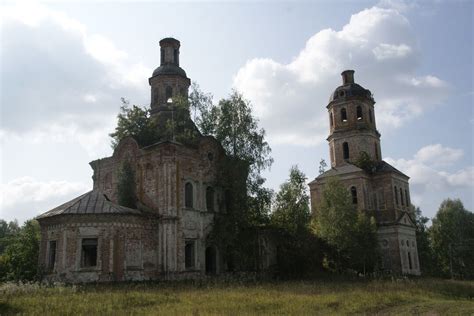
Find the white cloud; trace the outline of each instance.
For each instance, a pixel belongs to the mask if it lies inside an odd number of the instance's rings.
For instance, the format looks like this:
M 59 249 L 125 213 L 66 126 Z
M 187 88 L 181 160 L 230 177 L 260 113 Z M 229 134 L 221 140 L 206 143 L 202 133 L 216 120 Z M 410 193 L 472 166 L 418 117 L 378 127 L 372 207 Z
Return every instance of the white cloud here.
M 415 160 L 425 164 L 429 164 L 435 166 L 440 166 L 449 165 L 459 160 L 464 154 L 462 149 L 456 149 L 448 147 L 444 147 L 440 144 L 436 144 L 432 145 L 429 145 L 422 148 L 417 152 L 414 158 Z
M 406 56 L 412 52 L 412 48 L 404 44 L 398 45 L 394 45 L 386 44 L 382 43 L 373 49 L 373 52 L 377 60 L 381 60 L 395 58 L 401 58 Z
M 31 218 L 58 205 L 67 201 L 91 189 L 87 184 L 77 182 L 59 181 L 39 181 L 31 177 L 22 177 L 13 180 L 5 184 L 0 184 L 0 218 L 10 220 L 16 218 L 22 221 L 26 219 Z
M 287 64 L 283 64 L 268 58 L 259 58 L 248 61 L 237 73 L 234 79 L 234 86 L 253 102 L 256 114 L 267 132 L 271 142 L 275 144 L 286 144 L 313 145 L 323 142 L 328 132 L 328 115 L 325 107 L 331 94 L 341 83 L 339 73 L 346 69 L 355 69 L 355 81 L 372 91 L 377 102 L 376 113 L 378 126 L 382 131 L 392 128 L 397 128 L 441 102 L 449 93 L 449 84 L 432 74 L 418 75 L 416 71 L 421 55 L 414 33 L 407 18 L 392 6 L 386 9 L 373 7 L 352 15 L 349 22 L 339 31 L 328 29 L 320 31 L 308 39 L 305 46 L 293 61 Z
M 426 146 L 422 148 L 414 155 L 412 159 L 398 159 L 386 158 L 385 160 L 393 166 L 411 177 L 410 182 L 412 195 L 417 197 L 415 203 L 420 203 L 427 200 L 434 199 L 432 197 L 443 198 L 462 189 L 472 190 L 474 183 L 474 167 L 470 166 L 453 171 L 447 171 L 453 168 L 463 155 L 463 150 L 445 147 L 440 144 Z
M 74 141 L 91 153 L 97 152 L 97 146 L 109 147 L 109 140 L 107 136 L 113 129 L 115 119 L 121 105 L 120 98 L 124 97 L 142 105 L 149 96 L 146 90 L 148 86 L 147 79 L 152 70 L 141 63 L 130 59 L 126 52 L 116 47 L 112 41 L 102 35 L 91 32 L 80 22 L 69 17 L 63 13 L 48 9 L 38 4 L 0 6 L 0 25 L 2 29 L 2 48 L 0 58 L 2 71 L 1 120 L 0 134 L 1 140 L 16 139 L 20 141 L 53 142 Z

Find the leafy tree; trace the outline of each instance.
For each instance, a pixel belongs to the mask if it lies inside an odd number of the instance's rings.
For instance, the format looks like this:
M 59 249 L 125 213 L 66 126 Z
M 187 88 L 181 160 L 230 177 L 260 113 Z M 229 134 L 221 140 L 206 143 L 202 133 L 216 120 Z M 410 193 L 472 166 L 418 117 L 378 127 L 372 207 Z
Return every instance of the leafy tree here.
M 124 161 L 119 172 L 118 179 L 117 189 L 118 197 L 118 203 L 123 206 L 131 208 L 136 208 L 137 199 L 136 194 L 135 173 L 129 161 Z
M 378 247 L 376 231 L 376 224 L 374 219 L 369 217 L 362 211 L 357 211 L 352 203 L 350 195 L 347 189 L 335 178 L 329 178 L 322 191 L 321 199 L 314 218 L 313 225 L 314 232 L 333 249 L 326 254 L 328 264 L 337 270 L 354 269 L 360 272 L 365 272 L 374 269 L 378 258 Z
M 307 230 L 310 218 L 309 197 L 307 192 L 306 177 L 304 173 L 296 166 L 292 166 L 290 170 L 289 180 L 282 184 L 279 191 L 276 196 L 274 206 L 274 212 L 272 213 L 271 220 L 272 224 L 276 227 L 281 228 L 293 235 L 299 231 Z
M 198 126 L 203 134 L 209 133 L 216 138 L 226 152 L 228 158 L 220 165 L 221 175 L 219 185 L 227 189 L 226 199 L 228 213 L 224 216 L 217 216 L 211 240 L 219 244 L 221 249 L 227 249 L 225 254 L 237 269 L 247 269 L 258 266 L 255 262 L 258 244 L 257 240 L 260 227 L 267 224 L 273 192 L 262 186 L 265 180 L 260 176 L 261 171 L 270 166 L 273 160 L 270 156 L 271 149 L 265 139 L 265 130 L 258 128 L 258 121 L 252 114 L 252 109 L 250 103 L 244 99 L 242 95 L 234 90 L 229 97 L 221 100 L 215 107 L 208 102 L 203 105 L 200 110 L 201 122 Z
M 122 98 L 121 112 L 117 116 L 118 121 L 114 133 L 109 134 L 112 138 L 112 147 L 115 148 L 123 138 L 130 136 L 134 138 L 141 147 L 153 144 L 159 140 L 159 136 L 156 124 L 151 118 L 149 109 L 145 109 L 135 105 L 130 107 L 130 102 Z
M 430 235 L 434 252 L 444 274 L 459 277 L 474 278 L 474 214 L 465 209 L 463 203 L 458 199 L 453 200 L 447 199 L 442 202 L 438 211 L 432 222 L 432 226 L 430 229 Z
M 310 221 L 309 195 L 307 191 L 306 178 L 303 172 L 299 170 L 297 166 L 293 166 L 290 170 L 290 175 L 288 180 L 280 186 L 280 190 L 277 194 L 275 200 L 273 213 L 271 215 L 271 225 L 278 231 L 278 270 L 281 276 L 301 276 L 312 272 L 320 267 L 320 255 L 318 239 L 312 234 L 309 227 Z
M 17 234 L 13 238 L 11 243 L 6 248 L 4 253 L 0 257 L 0 280 L 13 280 L 18 281 L 33 280 L 36 278 L 38 271 L 38 260 L 39 250 L 40 230 L 38 222 L 35 220 L 29 220 L 22 226 Z
M 429 234 L 429 228 L 427 224 L 429 222 L 429 218 L 423 216 L 420 208 L 412 206 L 415 210 L 416 235 L 418 256 L 422 273 L 425 275 L 439 275 L 437 259 L 434 255 Z
M 373 173 L 376 166 L 376 162 L 371 158 L 367 152 L 363 151 L 361 151 L 358 156 L 354 164 L 360 168 L 364 170 L 369 173 Z
M 321 159 L 319 166 L 319 173 L 320 175 L 324 173 L 326 171 L 327 165 L 327 164 L 324 159 Z
M 17 220 L 11 221 L 8 223 L 4 220 L 0 220 L 0 255 L 4 252 L 5 248 L 11 243 L 14 236 L 19 233 L 20 229 L 19 225 Z

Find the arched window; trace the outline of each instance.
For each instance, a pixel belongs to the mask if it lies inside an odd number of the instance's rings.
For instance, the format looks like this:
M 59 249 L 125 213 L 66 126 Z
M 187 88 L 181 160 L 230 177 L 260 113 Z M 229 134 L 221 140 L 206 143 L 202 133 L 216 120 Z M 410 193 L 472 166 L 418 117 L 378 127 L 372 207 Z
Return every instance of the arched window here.
M 343 122 L 347 122 L 347 113 L 345 108 L 342 108 L 341 111 L 341 121 Z
M 376 160 L 379 160 L 379 155 L 377 143 L 374 143 L 375 152 L 375 156 Z
M 349 159 L 349 146 L 347 142 L 344 142 L 343 145 L 343 159 Z
M 167 102 L 171 101 L 172 95 L 172 87 L 168 86 L 166 88 L 166 102 Z
M 214 212 L 214 189 L 211 187 L 207 187 L 206 192 L 206 205 L 207 211 L 212 212 Z
M 164 64 L 165 58 L 165 52 L 163 48 L 161 48 L 161 65 Z
M 373 122 L 372 113 L 372 112 L 369 108 L 369 120 L 371 124 Z
M 357 114 L 357 120 L 362 120 L 363 117 L 362 112 L 362 108 L 361 106 L 357 106 L 356 110 Z
M 396 185 L 394 188 L 395 201 L 397 206 L 399 205 L 398 197 L 398 193 Z
M 404 199 L 403 192 L 402 188 L 399 189 L 400 193 L 401 205 L 404 206 Z
M 331 111 L 330 116 L 330 127 L 334 126 L 333 125 L 333 116 Z
M 405 188 L 405 193 L 406 205 L 409 206 L 410 204 L 408 192 Z
M 353 204 L 357 204 L 358 202 L 357 195 L 357 191 L 355 187 L 353 185 L 350 190 L 351 191 L 352 201 Z
M 189 182 L 185 184 L 185 207 L 189 208 L 193 208 L 193 185 Z
M 173 55 L 174 59 L 174 63 L 178 65 L 179 64 L 179 60 L 178 58 L 179 54 L 178 53 L 178 49 L 175 48 L 174 51 L 174 57 Z

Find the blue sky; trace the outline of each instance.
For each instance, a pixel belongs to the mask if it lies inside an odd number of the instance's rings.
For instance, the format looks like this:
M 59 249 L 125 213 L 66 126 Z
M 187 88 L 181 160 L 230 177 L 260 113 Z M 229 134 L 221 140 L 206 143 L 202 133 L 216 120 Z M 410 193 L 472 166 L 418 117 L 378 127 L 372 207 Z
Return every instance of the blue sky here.
M 171 35 L 181 41 L 181 64 L 190 78 L 215 97 L 215 101 L 229 94 L 232 88 L 238 89 L 251 101 L 272 146 L 275 163 L 267 174 L 267 185 L 275 189 L 286 179 L 291 165 L 298 164 L 310 180 L 317 176 L 319 160 L 328 156 L 327 136 L 328 125 L 325 107 L 330 94 L 341 82 L 340 71 L 354 68 L 356 82 L 371 90 L 375 96 L 377 125 L 382 135 L 382 154 L 384 159 L 409 175 L 413 202 L 421 207 L 425 215 L 433 217 L 443 198 L 460 198 L 472 212 L 474 175 L 473 158 L 473 5 L 471 1 L 335 1 L 293 2 L 182 3 L 122 2 L 53 2 L 17 5 L 7 2 L 1 8 L 1 124 L 0 128 L 1 162 L 0 218 L 26 220 L 90 189 L 92 172 L 87 162 L 111 154 L 109 134 L 113 129 L 122 96 L 137 104 L 149 106 L 148 76 L 159 63 L 158 40 Z

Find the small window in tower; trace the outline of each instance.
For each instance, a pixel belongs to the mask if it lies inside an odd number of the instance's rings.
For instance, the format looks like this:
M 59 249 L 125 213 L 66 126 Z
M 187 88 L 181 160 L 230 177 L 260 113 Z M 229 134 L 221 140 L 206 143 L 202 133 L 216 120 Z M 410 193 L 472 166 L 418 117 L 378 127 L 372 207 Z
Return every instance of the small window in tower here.
M 342 108 L 341 111 L 341 121 L 343 122 L 347 122 L 347 113 L 345 108 Z
M 349 159 L 349 146 L 347 142 L 344 142 L 343 145 L 343 159 Z
M 357 204 L 358 203 L 357 192 L 356 188 L 353 185 L 351 188 L 352 203 L 355 204 Z
M 189 208 L 193 208 L 193 185 L 189 182 L 185 184 L 185 207 Z
M 193 268 L 195 264 L 195 242 L 192 240 L 188 241 L 186 241 L 185 246 L 185 268 L 188 269 Z
M 211 187 L 207 187 L 206 192 L 206 205 L 207 211 L 212 212 L 214 212 L 214 189 Z
M 408 192 L 405 188 L 405 193 L 406 205 L 409 206 L 410 204 Z
M 330 115 L 330 127 L 333 127 L 333 116 L 331 112 Z
M 174 63 L 176 64 L 180 63 L 178 61 L 178 49 L 175 48 L 174 51 Z
M 53 270 L 55 266 L 56 258 L 57 241 L 49 241 L 49 250 L 48 263 L 47 265 L 49 270 Z
M 164 48 L 161 48 L 160 53 L 161 51 L 161 64 L 164 64 L 165 58 L 165 53 Z
M 397 206 L 399 205 L 398 197 L 398 193 L 396 185 L 394 188 L 395 201 Z
M 400 193 L 401 205 L 404 206 L 404 199 L 403 192 L 402 188 L 398 189 L 400 190 Z
M 357 120 L 362 120 L 363 117 L 362 112 L 362 108 L 361 106 L 357 106 L 356 110 L 357 114 Z
M 412 267 L 412 260 L 410 252 L 408 252 L 408 256 L 409 268 L 411 271 Z
M 372 112 L 369 108 L 369 120 L 371 124 L 373 122 L 372 113 Z
M 95 267 L 97 264 L 97 247 L 98 245 L 97 238 L 84 238 L 86 239 L 82 239 L 82 255 L 81 266 L 84 267 Z
M 374 143 L 375 151 L 375 156 L 376 160 L 379 160 L 379 155 L 377 143 Z
M 172 87 L 168 86 L 166 88 L 166 102 L 168 103 L 172 103 L 172 93 L 173 95 Z

